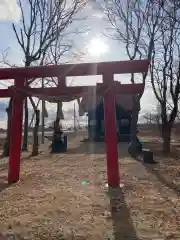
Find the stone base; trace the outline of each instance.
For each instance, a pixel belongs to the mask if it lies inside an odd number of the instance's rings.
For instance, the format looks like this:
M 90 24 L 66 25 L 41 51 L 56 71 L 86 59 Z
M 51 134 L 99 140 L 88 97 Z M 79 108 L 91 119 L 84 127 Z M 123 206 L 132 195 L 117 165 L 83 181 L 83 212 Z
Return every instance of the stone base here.
M 143 149 L 142 153 L 143 151 L 143 159 L 144 163 L 151 164 L 156 164 L 156 162 L 154 160 L 153 156 L 153 152 L 148 149 Z
M 118 186 L 117 189 L 121 188 L 125 186 L 122 182 L 121 184 L 120 182 L 119 187 Z M 116 188 L 114 188 L 108 185 L 108 183 L 104 186 L 107 188 L 116 189 Z
M 115 188 L 109 187 L 110 204 L 111 213 L 113 214 L 114 213 L 119 213 L 122 207 L 121 198 L 121 191 L 120 187 Z

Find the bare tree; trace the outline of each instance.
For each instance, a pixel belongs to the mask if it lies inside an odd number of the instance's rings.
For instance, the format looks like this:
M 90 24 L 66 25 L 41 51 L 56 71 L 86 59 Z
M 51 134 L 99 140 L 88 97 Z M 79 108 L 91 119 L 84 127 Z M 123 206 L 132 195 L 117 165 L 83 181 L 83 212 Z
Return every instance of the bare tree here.
M 147 113 L 143 115 L 143 117 L 146 121 L 146 124 L 152 124 L 153 122 L 153 117 L 151 113 Z
M 7 115 L 7 129 L 5 142 L 3 151 L 2 155 L 6 157 L 9 156 L 9 149 L 10 151 L 9 147 L 10 149 L 9 141 L 11 133 L 11 127 L 12 111 L 12 98 L 10 98 L 9 105 L 6 109 Z
M 59 36 L 50 47 L 48 52 L 47 55 L 46 62 L 48 63 L 52 63 L 56 65 L 60 63 L 63 56 L 68 53 L 73 49 L 71 48 L 75 48 L 75 43 L 73 42 L 73 38 L 67 39 L 65 37 L 61 36 Z M 56 117 L 54 124 L 54 131 L 60 128 L 60 119 L 64 118 L 63 117 L 62 108 L 62 101 L 57 99 L 54 99 L 54 102 L 55 100 L 57 106 Z M 52 86 L 53 85 L 57 86 L 58 84 L 58 78 L 50 78 L 52 79 L 47 79 L 47 84 Z M 64 41 L 65 40 L 67 41 Z M 43 119 L 43 116 L 42 117 Z
M 77 35 L 80 35 L 83 31 L 84 33 L 83 26 L 80 31 L 77 30 L 67 34 L 69 35 L 67 36 L 59 36 L 49 48 L 46 55 L 45 63 L 48 64 L 52 64 L 52 63 L 56 65 L 61 63 L 62 61 L 62 55 L 64 60 L 65 55 L 66 56 L 68 60 L 68 62 L 70 62 L 76 59 L 76 60 L 80 61 L 86 54 L 83 50 L 79 50 L 74 41 L 73 40 L 73 35 L 79 34 Z M 49 101 L 52 102 L 56 103 L 57 107 L 56 116 L 56 118 L 54 122 L 54 134 L 56 134 L 55 131 L 61 128 L 60 120 L 64 118 L 62 107 L 63 106 L 61 98 L 60 97 L 49 98 Z M 43 85 L 53 86 L 57 86 L 59 81 L 58 78 L 47 78 L 42 80 L 43 82 L 42 86 Z M 42 100 L 42 134 L 44 131 L 44 118 L 43 114 L 45 107 L 45 100 Z M 65 79 L 65 76 L 61 76 L 61 77 Z M 70 85 L 71 85 L 74 79 L 73 79 Z M 42 136 L 43 138 L 43 133 Z
M 178 107 L 180 84 L 180 38 L 179 17 L 180 9 L 175 3 L 173 6 L 173 0 L 171 3 L 170 13 L 169 11 L 167 15 L 169 8 L 165 10 L 166 17 L 160 27 L 159 32 L 159 38 L 154 47 L 153 51 L 151 69 L 151 81 L 154 93 L 159 103 L 161 110 L 162 131 L 163 145 L 163 149 L 164 153 L 169 153 L 170 149 L 171 133 L 173 124 L 177 116 L 178 111 Z
M 76 15 L 81 9 L 84 5 L 86 1 L 76 0 L 72 0 L 70 5 L 67 0 L 62 1 L 46 0 L 25 0 L 27 1 L 18 0 L 19 5 L 21 13 L 21 23 L 16 25 L 14 24 L 12 25 L 16 38 L 23 53 L 24 66 L 29 66 L 33 64 L 43 64 L 46 53 L 51 45 L 54 44 L 55 40 L 64 34 L 68 27 L 72 24 L 74 19 Z M 27 150 L 28 136 L 28 104 L 26 98 L 25 105 L 24 135 L 23 144 L 23 150 Z M 33 79 L 26 79 L 26 86 L 29 86 L 33 81 Z
M 156 34 L 162 21 L 161 14 L 163 5 L 163 1 L 160 0 L 158 4 L 153 1 L 126 0 L 122 1 L 113 0 L 106 2 L 105 0 L 106 11 L 107 17 L 110 24 L 111 38 L 124 44 L 126 49 L 127 54 L 130 60 L 139 59 L 145 58 L 151 60 L 154 43 L 156 40 Z M 136 143 L 136 138 L 138 117 L 140 109 L 140 101 L 142 94 L 138 94 L 133 98 L 134 104 L 132 110 L 131 135 L 131 152 L 133 156 L 135 156 L 137 147 Z M 143 73 L 141 80 L 143 84 L 145 84 L 147 73 Z M 131 83 L 134 84 L 136 82 L 134 73 L 131 76 Z
M 156 108 L 156 112 L 153 113 L 149 112 L 145 113 L 143 116 L 143 117 L 146 121 L 146 124 L 151 124 L 149 125 L 153 124 L 157 125 L 160 132 L 161 134 L 161 110 L 159 104 L 157 104 Z
M 40 112 L 39 110 L 35 110 L 36 120 L 34 129 L 33 138 L 34 136 L 33 143 L 32 152 L 32 156 L 34 156 L 38 155 L 38 151 L 39 149 L 38 145 L 39 145 L 38 137 L 38 133 L 40 118 Z

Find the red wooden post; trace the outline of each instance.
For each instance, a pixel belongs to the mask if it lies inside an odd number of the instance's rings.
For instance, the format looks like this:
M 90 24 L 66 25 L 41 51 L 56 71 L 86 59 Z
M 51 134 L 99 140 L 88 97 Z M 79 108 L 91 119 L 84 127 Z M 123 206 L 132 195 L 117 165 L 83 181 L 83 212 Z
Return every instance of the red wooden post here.
M 10 149 L 9 167 L 8 174 L 8 183 L 13 183 L 19 181 L 20 169 L 20 162 L 21 150 L 22 130 L 23 110 L 23 96 L 21 96 L 20 92 L 15 92 L 13 97 L 12 108 L 12 121 L 11 130 Z M 24 86 L 24 80 L 22 79 L 16 79 L 15 82 L 15 86 L 16 88 L 20 88 Z
M 60 88 L 62 87 L 63 89 L 66 85 L 66 77 L 65 76 L 63 77 L 58 77 L 58 80 L 57 87 Z
M 107 169 L 108 185 L 114 188 L 119 187 L 120 182 L 119 171 L 118 156 L 117 135 L 116 118 L 115 99 L 115 95 L 113 90 L 109 89 L 105 95 L 104 96 L 104 110 L 105 130 L 106 151 L 107 159 Z M 108 74 L 110 75 L 103 76 L 103 81 L 104 83 L 108 82 L 111 84 L 113 80 L 113 74 Z

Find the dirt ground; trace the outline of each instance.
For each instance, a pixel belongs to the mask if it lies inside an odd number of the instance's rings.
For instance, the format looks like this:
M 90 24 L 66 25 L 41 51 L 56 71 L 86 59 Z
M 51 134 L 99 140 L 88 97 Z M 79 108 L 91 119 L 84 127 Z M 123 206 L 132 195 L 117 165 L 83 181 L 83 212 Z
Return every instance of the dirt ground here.
M 111 194 L 108 193 L 106 185 L 106 165 L 104 144 L 100 143 L 96 144 L 81 142 L 82 136 L 70 138 L 69 149 L 66 154 L 52 155 L 42 155 L 30 159 L 26 158 L 21 165 L 21 181 L 16 184 L 9 186 L 5 180 L 7 175 L 6 160 L 0 167 L 0 232 L 3 234 L 10 234 L 17 237 L 13 239 L 31 239 L 36 240 L 40 239 L 44 240 L 48 239 L 81 240 L 125 240 L 171 240 L 180 239 L 180 203 L 179 199 L 180 191 L 179 181 L 180 171 L 180 158 L 178 153 L 179 147 L 177 138 L 173 144 L 173 152 L 177 154 L 167 157 L 163 157 L 160 150 L 160 142 L 157 136 L 153 136 L 147 131 L 140 135 L 145 147 L 154 151 L 154 158 L 158 163 L 154 165 L 143 164 L 142 161 L 132 159 L 127 152 L 128 145 L 124 143 L 119 144 L 119 162 L 121 173 L 121 181 L 125 186 L 119 191 L 120 207 L 120 211 L 116 213 L 111 211 L 110 204 L 113 200 Z

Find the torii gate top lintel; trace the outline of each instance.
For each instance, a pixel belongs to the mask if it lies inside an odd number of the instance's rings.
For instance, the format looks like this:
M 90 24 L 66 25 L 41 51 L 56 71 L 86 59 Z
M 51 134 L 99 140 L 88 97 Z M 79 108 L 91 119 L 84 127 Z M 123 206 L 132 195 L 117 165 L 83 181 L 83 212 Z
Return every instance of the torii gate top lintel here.
M 2 80 L 9 79 L 31 78 L 52 77 L 57 77 L 76 76 L 99 75 L 104 75 L 109 73 L 116 74 L 136 73 L 147 72 L 149 64 L 149 60 L 133 60 L 131 61 L 117 61 L 109 62 L 89 63 L 67 64 L 56 65 L 38 66 L 23 67 L 11 68 L 1 68 L 0 71 L 0 79 L 4 79 Z

